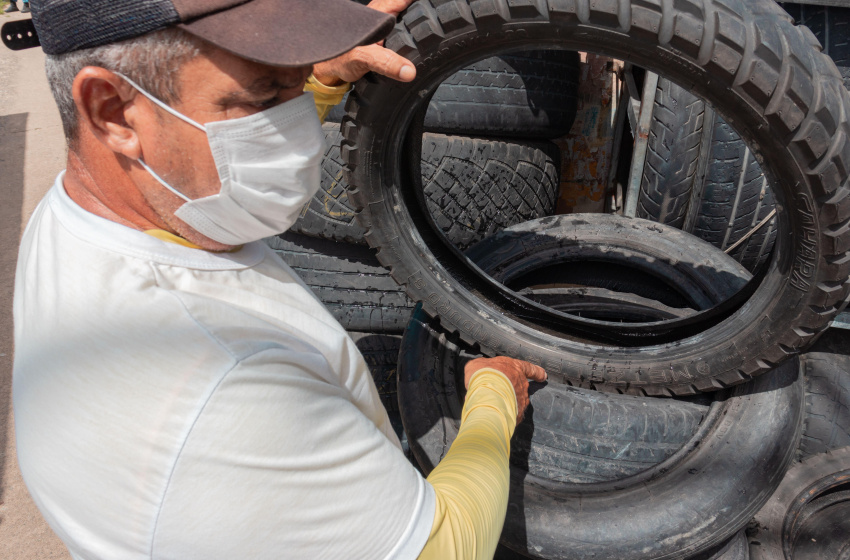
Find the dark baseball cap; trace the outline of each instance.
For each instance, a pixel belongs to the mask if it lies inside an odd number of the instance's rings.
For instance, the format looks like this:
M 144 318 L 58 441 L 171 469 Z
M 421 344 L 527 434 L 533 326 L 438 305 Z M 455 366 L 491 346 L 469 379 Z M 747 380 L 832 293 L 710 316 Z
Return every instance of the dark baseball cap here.
M 32 19 L 40 44 L 47 54 L 61 54 L 122 41 L 175 25 L 189 33 L 243 58 L 270 65 L 284 67 L 304 66 L 336 57 L 358 46 L 374 43 L 384 38 L 391 30 L 395 22 L 391 16 L 348 0 L 30 0 Z

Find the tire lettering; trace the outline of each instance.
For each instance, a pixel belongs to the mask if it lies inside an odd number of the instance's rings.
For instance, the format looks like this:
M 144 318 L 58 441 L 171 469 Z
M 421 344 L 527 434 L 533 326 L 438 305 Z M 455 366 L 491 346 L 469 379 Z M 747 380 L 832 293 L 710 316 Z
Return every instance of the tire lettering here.
M 810 288 L 815 271 L 818 252 L 818 239 L 815 227 L 814 206 L 809 196 L 804 193 L 798 193 L 796 199 L 797 212 L 802 225 L 790 281 L 791 286 L 806 293 Z

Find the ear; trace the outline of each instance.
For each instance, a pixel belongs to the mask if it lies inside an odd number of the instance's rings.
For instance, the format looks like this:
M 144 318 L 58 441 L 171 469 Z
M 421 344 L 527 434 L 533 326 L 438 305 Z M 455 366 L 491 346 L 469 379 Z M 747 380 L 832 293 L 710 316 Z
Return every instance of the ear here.
M 76 75 L 72 88 L 72 92 L 78 114 L 80 130 L 87 129 L 105 145 L 113 151 L 134 160 L 141 156 L 141 147 L 134 125 L 144 108 L 133 102 L 137 96 L 136 90 L 115 73 L 100 67 L 85 67 Z

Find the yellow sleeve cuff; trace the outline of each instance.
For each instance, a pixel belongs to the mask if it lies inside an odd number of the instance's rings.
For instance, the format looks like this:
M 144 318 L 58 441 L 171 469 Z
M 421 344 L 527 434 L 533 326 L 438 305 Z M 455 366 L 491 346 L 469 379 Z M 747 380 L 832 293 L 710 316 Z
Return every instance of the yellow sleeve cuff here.
M 307 80 L 305 91 L 312 92 L 315 100 L 319 117 L 322 122 L 326 119 L 332 107 L 340 103 L 345 95 L 351 88 L 351 84 L 347 83 L 337 86 L 327 86 L 318 81 L 312 74 Z
M 503 373 L 486 368 L 475 373 L 471 379 L 458 434 L 446 456 L 428 477 L 436 496 L 436 509 L 430 537 L 419 557 L 420 560 L 481 560 L 493 557 L 503 525 L 508 501 L 510 439 L 515 428 L 517 409 L 515 393 L 512 384 Z

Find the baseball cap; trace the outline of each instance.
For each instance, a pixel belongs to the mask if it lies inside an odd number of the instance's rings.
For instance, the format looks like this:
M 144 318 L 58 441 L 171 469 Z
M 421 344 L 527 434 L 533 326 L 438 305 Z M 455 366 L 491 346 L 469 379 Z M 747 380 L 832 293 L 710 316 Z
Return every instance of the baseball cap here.
M 395 22 L 391 16 L 349 0 L 29 0 L 36 39 L 17 42 L 18 48 L 40 45 L 47 54 L 61 54 L 121 41 L 173 26 L 177 27 L 238 56 L 268 65 L 283 67 L 304 66 L 336 57 L 358 46 L 378 42 L 390 32 Z M 11 49 L 14 37 L 8 36 L 4 27 L 3 40 Z M 15 37 L 21 37 L 21 21 L 15 29 Z

